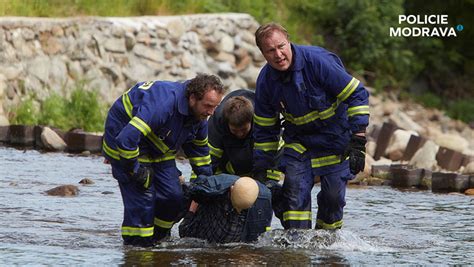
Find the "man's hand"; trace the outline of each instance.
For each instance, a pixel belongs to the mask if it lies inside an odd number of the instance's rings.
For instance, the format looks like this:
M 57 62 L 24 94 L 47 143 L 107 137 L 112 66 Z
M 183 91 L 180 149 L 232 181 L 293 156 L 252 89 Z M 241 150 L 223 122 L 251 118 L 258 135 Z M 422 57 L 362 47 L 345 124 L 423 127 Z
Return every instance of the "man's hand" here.
M 360 135 L 356 135 L 354 134 L 351 138 L 349 145 L 344 154 L 344 159 L 348 157 L 349 155 L 349 159 L 350 169 L 351 173 L 355 175 L 364 170 L 365 164 L 365 146 L 367 141 L 365 136 Z
M 141 185 L 146 189 L 148 189 L 150 188 L 153 175 L 153 172 L 151 168 L 144 166 L 140 166 L 137 171 L 137 172 L 132 175 L 132 179 L 136 182 Z

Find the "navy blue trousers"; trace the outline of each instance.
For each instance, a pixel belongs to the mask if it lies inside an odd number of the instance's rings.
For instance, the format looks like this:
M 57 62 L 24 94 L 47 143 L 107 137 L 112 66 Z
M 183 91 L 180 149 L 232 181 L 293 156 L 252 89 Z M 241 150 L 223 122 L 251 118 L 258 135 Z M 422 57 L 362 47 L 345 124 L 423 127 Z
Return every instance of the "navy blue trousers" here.
M 178 178 L 179 174 L 173 159 L 172 162 L 155 163 L 148 165 L 152 167 L 154 172 L 152 184 L 148 190 L 141 185 L 132 180 L 128 175 L 121 170 L 120 165 L 112 164 L 113 176 L 118 180 L 122 197 L 124 208 L 124 216 L 122 226 L 122 236 L 125 244 L 144 246 L 148 246 L 152 245 L 157 241 L 169 235 L 170 231 L 178 216 L 186 208 L 182 189 Z
M 341 163 L 332 167 L 325 167 L 325 173 L 319 174 L 317 169 L 311 166 L 311 159 L 307 157 L 296 158 L 288 155 L 284 155 L 285 169 L 285 178 L 282 191 L 282 196 L 278 203 L 274 203 L 274 210 L 276 215 L 280 220 L 285 229 L 294 228 L 299 228 L 308 229 L 312 228 L 312 215 L 311 208 L 312 202 L 311 195 L 311 191 L 314 185 L 314 179 L 315 175 L 319 175 L 321 179 L 321 189 L 317 196 L 317 203 L 318 205 L 315 228 L 320 229 L 337 229 L 342 227 L 343 209 L 346 203 L 345 196 L 347 181 L 355 177 L 351 174 L 346 162 Z

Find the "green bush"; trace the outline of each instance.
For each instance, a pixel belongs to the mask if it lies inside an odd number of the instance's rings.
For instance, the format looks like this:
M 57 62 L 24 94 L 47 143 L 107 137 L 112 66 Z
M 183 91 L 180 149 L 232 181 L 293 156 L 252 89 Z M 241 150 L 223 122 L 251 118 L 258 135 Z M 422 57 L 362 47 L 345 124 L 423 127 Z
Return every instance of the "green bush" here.
M 467 122 L 474 122 L 474 99 L 463 99 L 455 101 L 454 101 L 449 104 L 447 108 L 447 113 L 450 117 L 461 120 Z
M 22 101 L 20 105 L 15 109 L 11 113 L 12 119 L 10 120 L 11 124 L 17 124 L 34 125 L 38 123 L 37 117 L 38 109 L 34 104 L 33 98 L 30 95 L 26 100 Z
M 76 87 L 71 93 L 70 98 L 64 98 L 56 94 L 52 94 L 45 100 L 41 104 L 39 109 L 34 107 L 32 98 L 30 97 L 10 113 L 13 115 L 11 122 L 17 124 L 33 125 L 38 124 L 51 126 L 66 130 L 73 128 L 80 128 L 89 131 L 102 131 L 105 119 L 106 110 L 106 106 L 99 102 L 97 91 L 87 91 L 80 87 Z

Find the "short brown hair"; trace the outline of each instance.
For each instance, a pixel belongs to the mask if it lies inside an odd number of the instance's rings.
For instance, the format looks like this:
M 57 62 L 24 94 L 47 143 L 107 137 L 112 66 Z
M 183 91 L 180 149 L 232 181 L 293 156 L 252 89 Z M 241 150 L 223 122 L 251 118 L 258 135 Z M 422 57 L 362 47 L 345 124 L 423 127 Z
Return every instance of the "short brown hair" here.
M 261 50 L 261 43 L 263 39 L 264 39 L 271 34 L 276 31 L 278 31 L 282 33 L 286 36 L 287 39 L 289 39 L 289 35 L 287 31 L 284 27 L 279 24 L 272 22 L 270 23 L 264 24 L 259 27 L 255 33 L 255 40 L 257 45 Z
M 193 94 L 196 96 L 197 100 L 201 100 L 206 92 L 213 90 L 221 94 L 225 93 L 224 87 L 221 81 L 217 76 L 208 74 L 198 74 L 195 78 L 191 79 L 186 88 L 186 97 L 189 98 Z
M 244 126 L 247 123 L 251 123 L 253 118 L 254 108 L 252 102 L 248 99 L 242 96 L 235 96 L 228 99 L 225 103 L 223 109 L 223 117 L 225 122 L 231 125 L 238 127 Z

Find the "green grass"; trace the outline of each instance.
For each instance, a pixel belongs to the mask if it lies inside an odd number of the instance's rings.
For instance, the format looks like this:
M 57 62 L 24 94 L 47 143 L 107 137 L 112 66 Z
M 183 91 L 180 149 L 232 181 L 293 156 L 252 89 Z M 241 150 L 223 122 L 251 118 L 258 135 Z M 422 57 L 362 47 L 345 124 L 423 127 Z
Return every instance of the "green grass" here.
M 72 128 L 80 128 L 86 131 L 103 131 L 106 111 L 107 107 L 102 104 L 96 91 L 85 91 L 80 85 L 71 92 L 70 98 L 64 98 L 56 94 L 51 95 L 39 105 L 35 105 L 33 96 L 30 96 L 18 106 L 10 111 L 11 119 L 11 124 L 40 125 L 46 125 L 56 127 L 64 130 L 68 130 Z

